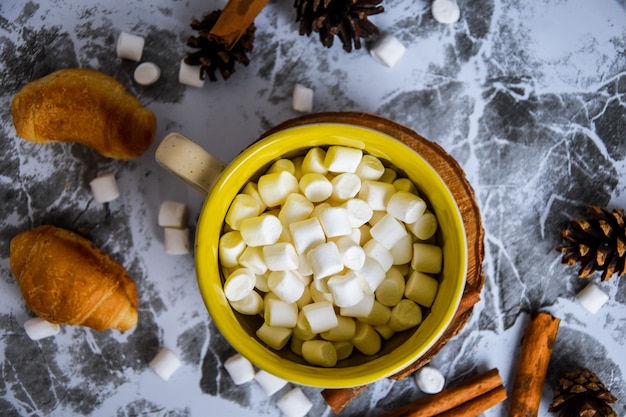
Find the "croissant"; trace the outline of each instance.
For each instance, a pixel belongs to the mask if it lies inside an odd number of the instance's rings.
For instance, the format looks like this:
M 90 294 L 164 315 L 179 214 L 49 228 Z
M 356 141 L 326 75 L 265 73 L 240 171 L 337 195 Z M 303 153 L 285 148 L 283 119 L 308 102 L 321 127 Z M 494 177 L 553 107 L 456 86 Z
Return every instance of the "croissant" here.
M 156 119 L 154 114 L 148 110 L 115 79 L 98 71 L 87 69 L 72 68 L 60 70 L 25 85 L 14 97 L 11 108 L 13 121 L 18 135 L 24 139 L 38 143 L 59 142 L 77 142 L 91 147 L 106 157 L 125 160 L 136 158 L 145 152 L 152 144 L 156 131 Z
M 26 303 L 38 316 L 52 323 L 86 326 L 100 331 L 109 329 L 128 330 L 136 324 L 138 319 L 137 307 L 138 301 L 136 286 L 124 267 L 88 240 L 70 231 L 48 225 L 44 225 L 18 234 L 10 242 L 10 268 L 19 283 L 20 289 Z

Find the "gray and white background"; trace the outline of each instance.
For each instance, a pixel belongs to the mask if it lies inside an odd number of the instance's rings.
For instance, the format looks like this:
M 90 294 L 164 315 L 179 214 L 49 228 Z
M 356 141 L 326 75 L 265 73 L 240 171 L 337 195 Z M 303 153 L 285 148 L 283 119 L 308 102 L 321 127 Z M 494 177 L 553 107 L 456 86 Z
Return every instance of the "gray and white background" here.
M 393 33 L 408 49 L 394 69 L 385 68 L 371 58 L 366 47 L 346 54 L 338 42 L 328 50 L 316 38 L 300 37 L 291 0 L 271 0 L 256 20 L 257 32 L 249 67 L 238 65 L 232 78 L 192 89 L 178 83 L 178 64 L 188 50 L 185 39 L 194 34 L 188 23 L 225 4 L 218 0 L 100 1 L 0 1 L 0 397 L 0 415 L 187 416 L 280 416 L 276 401 L 284 391 L 269 399 L 254 382 L 235 387 L 220 364 L 234 353 L 213 325 L 196 287 L 193 255 L 164 256 L 162 230 L 157 224 L 158 207 L 165 198 L 189 204 L 192 232 L 203 197 L 166 173 L 153 161 L 156 144 L 168 131 L 181 131 L 227 162 L 269 128 L 298 115 L 291 107 L 291 93 L 296 82 L 315 89 L 314 111 L 367 111 L 394 119 L 444 147 L 462 165 L 476 193 L 485 229 L 485 290 L 466 327 L 432 361 L 452 383 L 497 366 L 510 393 L 522 335 L 532 310 L 546 310 L 562 320 L 545 387 L 539 416 L 545 416 L 559 375 L 574 366 L 586 366 L 599 376 L 618 399 L 614 407 L 620 417 L 626 414 L 626 279 L 594 280 L 611 298 L 595 316 L 585 311 L 573 298 L 587 283 L 576 277 L 577 268 L 562 266 L 556 248 L 561 242 L 559 234 L 569 219 L 582 216 L 588 204 L 626 209 L 626 3 L 622 0 L 460 1 L 461 21 L 448 26 L 433 20 L 428 0 L 384 0 L 385 12 L 370 19 L 384 32 Z M 125 334 L 65 326 L 57 336 L 36 342 L 27 337 L 21 325 L 31 317 L 9 268 L 9 241 L 16 233 L 46 223 L 88 232 L 93 241 L 123 264 L 136 281 L 140 296 L 140 320 L 135 329 Z M 25 83 L 67 67 L 88 67 L 113 75 L 158 116 L 158 132 L 154 146 L 139 159 L 123 162 L 106 159 L 84 146 L 65 144 L 35 145 L 16 137 L 10 114 L 11 99 Z M 382 380 L 372 385 L 342 413 L 346 416 L 375 416 L 420 396 L 412 377 L 402 381 Z M 143 61 L 153 61 L 163 70 L 160 82 L 147 88 L 136 84 L 131 77 L 136 63 L 117 59 L 114 46 L 121 30 L 146 38 Z M 122 197 L 104 206 L 93 201 L 88 182 L 105 171 L 116 174 Z M 162 381 L 147 365 L 163 346 L 175 352 L 184 364 L 168 382 Z M 309 416 L 333 416 L 317 389 L 302 388 L 315 405 Z M 485 413 L 485 417 L 507 416 L 507 401 Z

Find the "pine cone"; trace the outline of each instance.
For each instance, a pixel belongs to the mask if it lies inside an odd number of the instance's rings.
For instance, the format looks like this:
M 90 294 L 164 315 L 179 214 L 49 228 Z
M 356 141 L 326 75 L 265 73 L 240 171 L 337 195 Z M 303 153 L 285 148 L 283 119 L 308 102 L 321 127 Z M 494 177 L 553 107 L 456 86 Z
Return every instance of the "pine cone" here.
M 201 49 L 195 52 L 189 52 L 184 61 L 189 65 L 201 65 L 200 77 L 203 81 L 208 74 L 210 81 L 217 81 L 216 72 L 218 70 L 225 81 L 235 72 L 235 62 L 241 63 L 246 67 L 249 63 L 249 59 L 246 54 L 252 51 L 256 26 L 252 23 L 238 41 L 231 49 L 227 49 L 225 45 L 209 39 L 209 34 L 221 14 L 221 10 L 216 10 L 204 16 L 201 21 L 194 19 L 190 25 L 194 30 L 198 31 L 198 36 L 189 38 L 187 42 L 187 46 Z
M 308 36 L 313 32 L 319 33 L 320 40 L 323 45 L 329 48 L 333 45 L 334 35 L 338 36 L 342 43 L 344 51 L 351 52 L 353 44 L 355 49 L 361 49 L 361 38 L 366 38 L 371 35 L 379 32 L 377 27 L 368 19 L 369 16 L 381 13 L 385 10 L 379 4 L 384 0 L 294 0 L 294 6 L 296 10 L 296 22 L 300 22 L 299 33 Z
M 556 249 L 562 253 L 562 264 L 573 265 L 580 261 L 579 278 L 588 278 L 597 270 L 602 271 L 601 280 L 605 281 L 611 278 L 614 273 L 621 277 L 626 273 L 626 235 L 625 230 L 626 218 L 623 210 L 615 209 L 611 212 L 598 206 L 589 206 L 588 211 L 592 218 L 571 220 L 568 228 L 562 231 L 561 235 L 568 243 Z
M 594 373 L 586 369 L 577 369 L 566 373 L 559 379 L 559 386 L 554 393 L 554 398 L 549 409 L 550 412 L 559 412 L 559 417 L 617 417 L 617 413 L 607 404 L 616 402 L 617 398 L 610 393 L 606 387 Z

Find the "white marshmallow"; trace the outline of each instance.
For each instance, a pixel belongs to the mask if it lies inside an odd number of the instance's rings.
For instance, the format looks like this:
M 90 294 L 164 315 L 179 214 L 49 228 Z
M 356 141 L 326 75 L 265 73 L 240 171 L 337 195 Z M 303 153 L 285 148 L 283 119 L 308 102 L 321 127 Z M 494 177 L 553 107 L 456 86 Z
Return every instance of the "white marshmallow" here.
M 267 214 L 263 214 L 263 215 L 242 220 L 240 224 L 240 230 L 242 237 L 248 246 L 261 246 L 276 243 L 281 235 L 283 228 L 281 222 L 275 215 Z
M 303 357 L 308 363 L 322 367 L 334 367 L 337 362 L 337 353 L 332 343 L 325 340 L 311 340 L 303 342 L 301 349 Z
M 273 162 L 270 166 L 265 173 L 270 173 L 277 172 L 286 171 L 295 176 L 295 165 L 293 161 L 284 157 Z
M 388 325 L 384 324 L 386 325 L 374 326 L 374 328 L 378 334 L 386 340 L 389 340 L 395 333 L 394 331 L 390 329 Z
M 275 207 L 284 203 L 288 195 L 298 192 L 299 187 L 297 178 L 292 174 L 286 171 L 281 171 L 262 175 L 258 181 L 258 190 L 261 197 L 265 204 L 269 207 Z
M 379 179 L 378 181 L 391 184 L 397 179 L 398 175 L 397 171 L 395 169 L 391 168 L 385 168 L 385 170 L 383 174 Z
M 599 310 L 606 302 L 609 298 L 609 296 L 601 290 L 598 286 L 591 282 L 587 286 L 577 293 L 575 299 L 588 311 L 593 314 L 597 313 Z
M 394 217 L 399 220 L 406 223 L 415 223 L 424 213 L 426 209 L 426 203 L 418 196 L 407 191 L 397 191 L 390 199 L 387 206 L 387 212 Z
M 442 391 L 445 385 L 445 378 L 441 372 L 437 369 L 431 366 L 424 366 L 415 373 L 415 380 L 418 386 L 421 391 L 427 394 L 434 394 L 438 393 Z
M 417 271 L 436 274 L 441 271 L 442 263 L 442 252 L 441 247 L 423 243 L 413 243 L 413 258 L 411 262 L 411 267 Z
M 374 258 L 367 256 L 365 260 L 362 268 L 357 271 L 357 275 L 363 292 L 369 295 L 374 293 L 378 287 L 384 280 L 386 276 L 386 272 L 383 268 Z
M 98 203 L 105 203 L 110 202 L 118 198 L 120 195 L 117 184 L 114 174 L 109 173 L 98 176 L 89 183 L 94 199 Z
M 357 321 L 355 335 L 352 341 L 355 348 L 365 355 L 372 355 L 378 352 L 381 347 L 381 342 L 379 334 L 375 331 L 373 327 L 365 323 Z
M 321 280 L 314 280 L 309 286 L 311 297 L 314 302 L 325 302 L 334 303 L 333 297 L 330 292 L 325 292 L 319 289 L 318 282 Z
M 242 314 L 249 315 L 255 315 L 260 313 L 264 311 L 264 301 L 260 294 L 255 291 L 251 291 L 247 296 L 240 300 L 236 301 L 229 301 L 229 303 L 234 310 Z
M 134 72 L 134 78 L 137 83 L 144 86 L 148 86 L 154 84 L 160 78 L 161 72 L 160 68 L 155 64 L 151 62 L 144 62 L 137 66 Z
M 291 303 L 287 303 L 279 299 L 268 299 L 264 307 L 264 321 L 273 327 L 280 327 L 295 328 L 298 316 L 298 308 L 295 302 Z
M 330 197 L 333 191 L 333 186 L 330 180 L 325 176 L 323 174 L 310 172 L 312 173 L 307 173 L 302 176 L 299 182 L 299 189 L 309 201 L 315 203 L 323 201 Z
M 431 307 L 437 293 L 439 283 L 436 279 L 426 274 L 417 271 L 413 271 L 407 280 L 404 293 L 405 297 L 425 307 Z
M 150 368 L 161 378 L 166 381 L 170 379 L 171 377 L 181 365 L 181 362 L 177 356 L 171 351 L 163 347 L 154 359 L 149 363 Z
M 241 193 L 235 196 L 225 216 L 225 221 L 233 230 L 239 230 L 241 226 L 241 222 L 246 219 L 259 216 L 261 213 L 261 204 L 252 195 Z
M 293 109 L 299 112 L 306 113 L 310 113 L 313 108 L 313 102 L 314 94 L 313 90 L 305 86 L 300 84 L 296 84 L 293 91 L 292 103 Z
M 256 374 L 254 378 L 264 391 L 268 397 L 271 396 L 282 389 L 287 383 L 287 381 L 263 370 L 259 370 Z
M 141 59 L 145 42 L 145 39 L 142 37 L 124 32 L 121 32 L 118 38 L 116 48 L 117 56 L 123 59 L 127 59 L 139 62 Z
M 313 332 L 304 314 L 303 309 L 298 313 L 298 317 L 296 325 L 293 329 L 293 337 L 303 341 L 310 340 L 314 338 L 318 333 Z
M 306 278 L 306 281 L 311 281 L 313 273 L 311 266 L 307 257 L 305 253 L 299 253 L 298 256 L 298 265 L 297 272 L 304 278 Z
M 187 224 L 189 213 L 187 205 L 179 202 L 166 200 L 161 203 L 158 215 L 158 224 L 162 227 L 166 227 L 183 228 Z
M 305 285 L 303 293 L 299 299 L 296 302 L 298 308 L 301 309 L 305 306 L 309 304 L 313 303 L 313 301 L 310 290 L 309 286 L 310 282 L 309 284 L 305 283 Z
M 335 305 L 339 307 L 350 307 L 355 305 L 363 299 L 365 295 L 362 289 L 359 277 L 354 271 L 350 271 L 342 275 L 335 275 L 328 279 L 328 286 L 331 293 L 332 293 Z
M 371 295 L 365 295 L 362 300 L 358 303 L 350 307 L 346 307 L 340 308 L 340 314 L 345 317 L 356 317 L 354 318 L 366 317 L 371 314 L 374 305 L 375 297 L 372 293 Z
M 316 333 L 325 332 L 338 326 L 338 319 L 334 311 L 333 305 L 329 302 L 322 301 L 320 302 L 315 302 L 307 305 L 302 308 L 302 313 L 311 332 Z
M 393 265 L 402 265 L 409 264 L 412 258 L 413 254 L 413 239 L 412 235 L 407 233 L 404 237 L 399 240 L 390 250 L 390 252 L 393 258 Z
M 395 180 L 392 183 L 397 191 L 404 191 L 409 192 L 416 195 L 419 195 L 418 191 L 414 183 L 408 178 L 399 178 Z
M 332 188 L 331 198 L 335 201 L 342 202 L 351 199 L 357 195 L 361 187 L 361 178 L 357 174 L 351 173 L 340 173 L 331 180 Z
M 311 409 L 313 405 L 300 388 L 294 388 L 277 401 L 277 405 L 281 411 L 285 414 L 286 417 L 304 417 Z
M 405 281 L 403 276 L 396 267 L 392 267 L 386 274 L 385 278 L 378 287 L 375 292 L 376 299 L 384 305 L 391 307 L 396 306 L 403 297 L 405 289 Z
M 378 62 L 390 68 L 394 66 L 406 52 L 406 47 L 395 37 L 388 33 L 383 35 L 375 42 L 370 51 L 371 56 Z
M 254 274 L 256 275 L 255 284 L 255 288 L 264 293 L 272 294 L 270 289 L 268 285 L 268 279 L 270 272 L 268 271 L 262 274 Z
M 303 159 L 301 169 L 303 174 L 310 173 L 315 173 L 326 174 L 328 171 L 324 163 L 326 157 L 326 153 L 323 149 L 318 147 L 314 147 L 309 150 Z
M 344 235 L 335 241 L 345 267 L 354 270 L 358 270 L 362 268 L 365 262 L 366 256 L 365 252 L 361 246 L 350 237 Z
M 189 253 L 190 249 L 189 236 L 189 229 L 186 228 L 182 229 L 166 227 L 164 230 L 164 249 L 165 253 L 172 255 L 181 255 Z
M 431 12 L 436 21 L 445 24 L 450 24 L 454 23 L 458 21 L 460 17 L 460 9 L 456 1 L 457 0 L 433 0 L 431 7 Z
M 28 320 L 24 323 L 24 328 L 26 333 L 31 340 L 38 340 L 52 336 L 58 334 L 60 330 L 60 326 L 57 324 L 51 323 L 39 317 L 35 317 Z
M 256 276 L 253 271 L 247 268 L 238 268 L 229 275 L 226 280 L 223 287 L 226 298 L 230 301 L 237 301 L 241 300 L 247 296 L 253 291 L 256 284 Z
M 234 230 L 221 235 L 218 246 L 218 252 L 221 266 L 229 268 L 233 268 L 239 265 L 240 263 L 239 259 L 247 247 L 239 231 Z
M 319 212 L 319 220 L 326 237 L 332 237 L 349 235 L 352 231 L 347 210 L 342 207 L 329 207 Z
M 393 265 L 393 256 L 390 251 L 386 249 L 379 243 L 375 239 L 371 239 L 362 246 L 365 252 L 367 257 L 374 259 L 383 268 L 384 272 L 388 271 Z
M 240 385 L 248 382 L 255 378 L 255 372 L 253 366 L 250 361 L 243 356 L 241 354 L 237 353 L 226 360 L 223 365 L 233 381 L 234 385 Z
M 246 246 L 243 251 L 238 258 L 238 263 L 242 266 L 251 269 L 255 274 L 260 275 L 265 274 L 268 269 L 263 256 L 263 250 L 264 246 L 260 246 L 254 247 Z
M 294 271 L 272 271 L 268 277 L 268 285 L 269 289 L 283 301 L 287 303 L 294 303 L 303 295 L 305 284 Z
M 430 211 L 426 210 L 424 214 L 414 223 L 407 225 L 408 230 L 415 235 L 418 239 L 422 240 L 426 240 L 434 235 L 438 227 L 438 223 L 436 218 L 434 214 Z
M 312 218 L 293 223 L 288 226 L 291 234 L 292 240 L 297 252 L 301 254 L 305 253 L 310 249 L 319 244 L 324 243 L 326 238 L 322 227 L 318 219 L 314 217 Z
M 369 223 L 370 226 L 374 226 L 377 223 L 385 216 L 388 214 L 385 209 L 385 211 L 376 210 L 375 212 L 374 210 L 371 218 L 368 223 Z
M 307 219 L 313 211 L 314 207 L 313 203 L 305 196 L 299 193 L 291 193 L 286 199 L 280 210 L 278 217 L 281 222 L 285 225 L 288 225 L 295 222 Z
M 396 191 L 394 186 L 390 183 L 379 181 L 371 181 L 367 180 L 362 182 L 361 188 L 358 194 L 359 198 L 365 201 L 376 211 L 382 211 L 386 210 L 387 204 L 391 197 Z
M 294 172 L 293 173 L 299 181 L 302 177 L 303 173 L 302 172 L 302 164 L 304 157 L 305 156 L 296 156 L 291 160 L 293 164 L 294 168 Z
M 404 298 L 397 305 L 392 308 L 390 318 L 387 324 L 393 332 L 398 332 L 406 330 L 415 326 L 422 322 L 422 312 L 420 307 L 416 303 L 411 300 Z
M 356 173 L 361 179 L 366 180 L 377 180 L 383 175 L 385 168 L 383 164 L 380 159 L 372 155 L 363 155 L 362 159 L 357 168 Z
M 330 146 L 326 152 L 326 155 L 324 160 L 324 164 L 328 171 L 340 173 L 355 173 L 363 155 L 363 152 L 359 149 L 342 146 Z
M 278 243 L 264 246 L 262 250 L 265 263 L 270 271 L 284 271 L 297 269 L 298 265 L 298 256 L 294 246 L 289 243 L 280 242 Z
M 386 325 L 391 315 L 391 310 L 390 308 L 375 300 L 373 306 L 372 310 L 368 316 L 364 317 L 359 317 L 359 320 L 364 323 L 368 324 L 374 327 L 379 326 Z
M 201 79 L 201 65 L 189 65 L 185 63 L 183 58 L 180 63 L 179 74 L 179 83 L 187 85 L 194 87 L 201 88 L 204 86 L 204 79 Z
M 399 241 L 407 235 L 407 232 L 403 223 L 396 219 L 393 215 L 388 214 L 384 216 L 371 228 L 370 233 L 375 240 L 386 249 L 389 250 Z
M 263 201 L 258 191 L 258 184 L 254 182 L 248 182 L 244 187 L 241 192 L 243 194 L 247 194 L 251 196 L 256 199 L 259 203 L 259 207 L 260 207 L 259 213 L 263 213 L 267 208 L 267 207 Z
M 316 280 L 331 276 L 342 271 L 344 267 L 342 258 L 334 241 L 320 244 L 312 249 L 306 254 L 312 269 L 314 277 Z
M 358 198 L 352 198 L 343 203 L 341 206 L 347 209 L 350 225 L 354 228 L 359 228 L 370 220 L 373 214 L 373 210 L 369 204 L 363 200 Z
M 259 339 L 270 347 L 275 350 L 281 350 L 287 343 L 293 332 L 291 328 L 279 327 L 273 327 L 268 324 L 265 321 L 261 326 L 256 332 L 256 335 Z
M 320 335 L 323 339 L 331 341 L 350 341 L 354 336 L 356 328 L 355 322 L 353 318 L 349 317 L 337 316 L 337 325 L 329 330 L 323 332 L 322 331 Z
M 352 354 L 354 346 L 353 346 L 351 342 L 347 341 L 333 341 L 332 343 L 337 353 L 337 360 L 339 361 L 347 358 Z

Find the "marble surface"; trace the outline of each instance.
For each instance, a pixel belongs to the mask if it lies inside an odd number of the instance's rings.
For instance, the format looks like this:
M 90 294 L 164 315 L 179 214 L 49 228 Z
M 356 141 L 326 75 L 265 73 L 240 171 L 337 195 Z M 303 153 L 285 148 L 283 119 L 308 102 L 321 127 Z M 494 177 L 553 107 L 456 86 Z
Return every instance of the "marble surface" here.
M 338 42 L 328 50 L 314 37 L 299 36 L 291 1 L 271 0 L 256 20 L 257 33 L 249 67 L 238 65 L 232 78 L 193 89 L 177 83 L 178 63 L 189 49 L 184 43 L 193 33 L 189 21 L 224 5 L 214 0 L 18 1 L 0 3 L 0 195 L 0 415 L 187 416 L 279 416 L 276 401 L 284 391 L 268 398 L 254 382 L 235 387 L 221 365 L 234 352 L 214 327 L 197 290 L 193 255 L 164 256 L 162 229 L 156 224 L 159 205 L 165 199 L 179 200 L 190 206 L 192 231 L 204 198 L 166 172 L 153 161 L 156 144 L 169 131 L 181 131 L 227 162 L 269 128 L 298 115 L 290 106 L 294 84 L 306 84 L 315 90 L 314 111 L 367 111 L 394 119 L 442 146 L 459 161 L 476 193 L 485 229 L 485 290 L 466 327 L 432 361 L 452 383 L 497 366 L 510 393 L 521 337 L 532 310 L 546 310 L 562 320 L 547 378 L 539 416 L 545 416 L 558 375 L 575 365 L 587 367 L 599 375 L 619 401 L 613 407 L 620 416 L 626 415 L 626 280 L 616 278 L 604 283 L 592 278 L 610 298 L 595 316 L 585 311 L 573 298 L 587 283 L 576 278 L 576 268 L 562 266 L 555 248 L 561 242 L 559 234 L 570 218 L 582 215 L 589 204 L 626 209 L 626 3 L 622 0 L 460 1 L 461 21 L 450 26 L 434 22 L 427 0 L 384 0 L 385 12 L 371 19 L 382 31 L 394 34 L 408 49 L 396 67 L 386 69 L 371 58 L 366 48 L 346 54 Z M 16 233 L 46 223 L 88 232 L 93 241 L 123 264 L 136 281 L 140 296 L 138 326 L 126 333 L 65 326 L 57 336 L 34 342 L 27 337 L 21 325 L 34 314 L 26 307 L 9 267 L 9 242 Z M 155 145 L 139 159 L 125 162 L 107 159 L 82 146 L 65 144 L 37 145 L 16 137 L 9 104 L 20 87 L 59 68 L 90 67 L 114 76 L 158 116 L 158 130 Z M 375 416 L 420 396 L 412 377 L 401 381 L 382 380 L 371 386 L 341 413 L 345 416 Z M 114 46 L 121 30 L 145 37 L 144 61 L 154 61 L 163 71 L 159 83 L 146 88 L 131 80 L 136 63 L 117 59 Z M 94 203 L 88 182 L 105 171 L 116 174 L 122 197 L 105 205 Z M 163 346 L 178 354 L 183 365 L 168 382 L 161 380 L 147 365 Z M 309 416 L 333 416 L 316 388 L 302 388 L 314 404 Z M 483 414 L 490 417 L 507 415 L 507 401 Z

